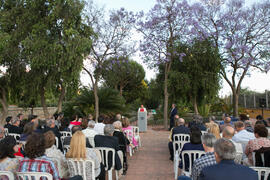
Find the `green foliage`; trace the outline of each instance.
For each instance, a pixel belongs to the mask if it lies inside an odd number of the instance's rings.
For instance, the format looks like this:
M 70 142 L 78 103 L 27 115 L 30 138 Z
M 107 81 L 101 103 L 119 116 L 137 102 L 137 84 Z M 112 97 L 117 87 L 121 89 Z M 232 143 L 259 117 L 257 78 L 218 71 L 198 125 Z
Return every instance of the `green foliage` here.
M 190 110 L 190 105 L 191 107 L 190 103 L 189 103 L 185 101 L 181 101 L 181 100 L 177 102 L 176 105 L 178 113 L 179 116 L 182 117 L 186 115 Z
M 90 113 L 94 113 L 94 103 L 95 105 L 93 91 L 85 87 L 81 89 L 80 88 L 79 94 L 71 101 L 64 104 L 63 111 L 68 117 L 70 117 L 74 114 L 78 114 L 84 116 Z M 123 97 L 119 95 L 119 91 L 109 88 L 102 88 L 98 90 L 98 94 L 100 102 L 99 106 L 101 115 L 102 114 L 106 114 L 112 116 L 116 114 L 117 113 L 124 113 L 126 110 L 125 101 Z
M 201 116 L 206 118 L 207 117 L 208 117 L 210 112 L 211 106 L 210 104 L 202 104 L 204 105 L 200 105 L 198 108 L 199 113 Z

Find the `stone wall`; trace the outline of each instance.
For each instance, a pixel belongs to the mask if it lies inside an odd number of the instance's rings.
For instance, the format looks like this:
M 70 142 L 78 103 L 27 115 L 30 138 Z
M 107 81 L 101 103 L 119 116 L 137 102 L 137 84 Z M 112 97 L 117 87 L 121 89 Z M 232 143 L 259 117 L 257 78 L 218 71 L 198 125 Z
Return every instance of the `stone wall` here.
M 8 112 L 8 116 L 15 116 L 20 113 L 21 113 L 25 116 L 23 117 L 26 118 L 31 114 L 31 108 L 22 108 L 12 105 L 10 107 L 9 105 Z M 38 116 L 40 119 L 44 119 L 45 118 L 44 115 L 43 108 L 41 107 L 35 107 L 33 110 L 33 114 Z M 58 107 L 48 107 L 48 112 L 49 110 L 50 115 L 52 115 L 56 112 L 57 108 Z

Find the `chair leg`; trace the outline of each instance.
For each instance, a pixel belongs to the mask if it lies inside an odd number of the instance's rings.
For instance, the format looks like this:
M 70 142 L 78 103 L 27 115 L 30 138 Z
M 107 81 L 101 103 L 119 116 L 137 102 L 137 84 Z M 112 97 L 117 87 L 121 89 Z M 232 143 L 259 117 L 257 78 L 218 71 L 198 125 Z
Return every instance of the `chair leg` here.
M 179 164 L 178 159 L 179 158 L 177 154 L 175 154 L 174 157 L 174 167 L 175 179 L 177 179 L 178 175 L 178 162 Z
M 118 180 L 118 172 L 120 171 L 115 170 L 115 176 L 116 180 Z
M 112 169 L 108 171 L 108 180 L 112 180 Z
M 129 146 L 129 151 L 131 157 L 132 155 L 132 151 L 133 151 L 131 146 Z

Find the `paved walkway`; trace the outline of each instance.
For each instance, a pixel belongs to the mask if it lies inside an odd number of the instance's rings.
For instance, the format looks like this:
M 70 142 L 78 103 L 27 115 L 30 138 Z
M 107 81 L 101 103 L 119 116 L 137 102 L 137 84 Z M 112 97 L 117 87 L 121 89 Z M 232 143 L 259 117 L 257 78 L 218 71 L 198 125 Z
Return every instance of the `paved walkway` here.
M 157 131 L 159 130 L 154 130 L 150 127 L 148 131 L 140 134 L 142 141 L 142 146 L 132 157 L 128 157 L 128 161 L 129 167 L 126 175 L 120 179 L 127 180 L 174 180 L 173 166 L 173 162 L 169 160 L 168 141 L 169 131 L 163 131 L 165 130 Z

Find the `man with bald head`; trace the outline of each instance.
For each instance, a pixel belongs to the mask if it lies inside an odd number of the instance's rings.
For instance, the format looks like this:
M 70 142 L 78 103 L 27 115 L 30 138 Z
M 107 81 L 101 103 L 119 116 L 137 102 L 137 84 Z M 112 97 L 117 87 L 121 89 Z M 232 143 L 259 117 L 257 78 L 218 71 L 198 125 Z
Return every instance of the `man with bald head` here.
M 232 138 L 234 136 L 235 132 L 234 128 L 230 126 L 226 126 L 223 130 L 222 133 L 222 137 L 232 141 L 235 146 L 236 150 L 236 153 L 242 153 L 243 155 L 243 149 L 241 144 L 233 141 Z
M 174 159 L 173 148 L 173 136 L 176 134 L 190 134 L 190 132 L 189 128 L 185 127 L 185 120 L 183 118 L 179 118 L 179 116 L 177 115 L 175 115 L 175 119 L 177 126 L 173 128 L 171 133 L 170 140 L 169 144 L 168 144 L 171 157 L 170 156 L 170 160 L 173 160 Z

